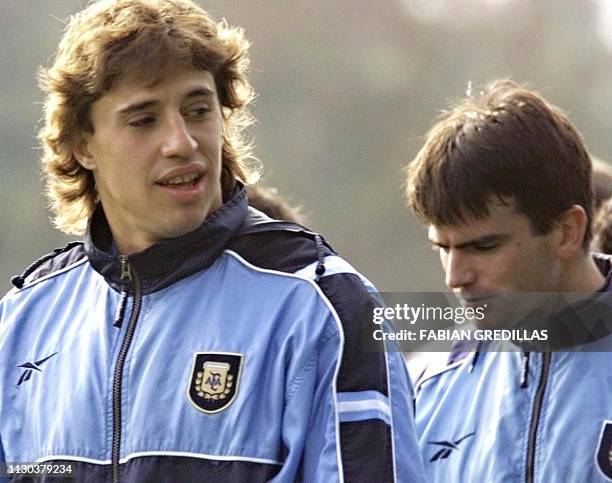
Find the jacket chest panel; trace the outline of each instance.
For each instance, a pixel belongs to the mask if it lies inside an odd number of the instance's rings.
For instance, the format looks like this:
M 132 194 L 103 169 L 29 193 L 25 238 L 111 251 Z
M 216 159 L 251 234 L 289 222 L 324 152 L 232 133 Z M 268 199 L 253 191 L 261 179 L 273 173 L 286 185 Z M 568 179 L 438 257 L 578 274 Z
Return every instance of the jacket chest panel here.
M 445 481 L 451 475 L 460 475 L 460 481 L 524 481 L 529 443 L 529 432 L 543 370 L 543 354 L 534 353 L 530 355 L 527 387 L 520 387 L 522 368 L 520 353 L 483 353 L 471 374 L 468 370 L 469 363 L 442 375 L 420 397 L 417 409 L 417 424 L 423 456 L 428 473 L 433 481 Z M 603 424 L 612 417 L 612 359 L 609 353 L 552 353 L 545 389 L 542 396 L 537 428 L 534 438 L 534 482 L 558 481 L 604 481 L 594 463 Z M 429 442 L 444 442 L 453 444 L 445 458 L 432 459 L 444 447 Z M 441 387 L 445 395 L 441 399 L 433 397 Z

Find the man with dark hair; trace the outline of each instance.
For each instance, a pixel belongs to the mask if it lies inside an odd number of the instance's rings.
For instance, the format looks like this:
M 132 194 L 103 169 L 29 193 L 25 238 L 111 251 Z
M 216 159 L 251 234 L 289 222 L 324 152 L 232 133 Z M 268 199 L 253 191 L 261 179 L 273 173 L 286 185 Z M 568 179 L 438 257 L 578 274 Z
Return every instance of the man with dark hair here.
M 509 329 L 507 317 L 488 316 L 476 324 L 482 333 L 493 334 L 494 342 L 476 342 L 471 348 L 456 347 L 444 368 L 432 368 L 418 381 L 416 405 L 417 430 L 429 481 L 460 482 L 490 481 L 591 482 L 612 479 L 612 373 L 610 309 L 610 258 L 594 257 L 587 250 L 591 235 L 592 199 L 591 163 L 580 134 L 558 109 L 535 93 L 509 81 L 495 81 L 478 97 L 468 97 L 444 115 L 428 133 L 424 146 L 407 169 L 407 203 L 429 229 L 429 239 L 439 253 L 447 284 L 466 307 L 485 308 L 486 313 L 509 309 L 503 299 L 512 293 L 515 301 L 530 300 L 529 294 L 579 293 L 577 303 L 547 312 L 538 306 L 540 330 L 549 334 L 540 341 L 517 336 L 501 351 L 494 351 L 500 331 L 482 329 Z M 601 322 L 591 308 L 600 307 L 609 318 Z
M 77 481 L 174 482 L 421 481 L 423 471 L 414 431 L 411 387 L 401 357 L 379 345 L 373 354 L 360 351 L 359 327 L 368 320 L 376 303 L 367 282 L 318 235 L 290 222 L 274 221 L 249 208 L 244 184 L 256 177 L 246 162 L 251 150 L 243 136 L 253 92 L 246 75 L 249 48 L 241 30 L 216 21 L 190 0 L 101 0 L 71 18 L 52 65 L 42 71 L 41 82 L 46 94 L 42 162 L 56 225 L 66 233 L 85 234 L 85 241 L 73 243 L 38 260 L 12 281 L 16 287 L 0 301 L 0 468 L 19 478 L 73 477 Z

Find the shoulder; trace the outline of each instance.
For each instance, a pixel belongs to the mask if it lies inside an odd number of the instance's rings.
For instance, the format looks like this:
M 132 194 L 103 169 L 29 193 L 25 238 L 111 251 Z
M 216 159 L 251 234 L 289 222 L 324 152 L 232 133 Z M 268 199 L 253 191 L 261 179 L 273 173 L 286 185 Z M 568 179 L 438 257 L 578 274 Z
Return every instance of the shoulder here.
M 260 268 L 290 273 L 294 273 L 320 259 L 335 253 L 329 244 L 319 235 L 298 224 L 270 219 L 259 211 L 250 208 L 247 216 L 239 232 L 227 248 L 235 252 L 249 263 Z
M 33 284 L 64 272 L 86 260 L 86 256 L 83 242 L 78 241 L 68 243 L 65 247 L 58 248 L 34 261 L 19 275 L 12 277 L 11 282 L 16 289 L 19 290 Z
M 258 269 L 280 271 L 307 280 L 316 285 L 319 292 L 326 300 L 349 340 L 348 332 L 357 336 L 359 325 L 370 322 L 375 301 L 371 294 L 376 291 L 372 284 L 349 263 L 341 257 L 322 236 L 300 225 L 271 219 L 250 207 L 249 213 L 239 232 L 227 248 Z
M 353 279 L 356 284 L 365 288 L 369 292 L 377 291 L 371 282 L 354 268 L 349 262 L 342 258 L 332 246 L 325 240 L 323 236 L 303 226 L 290 222 L 274 220 L 250 207 L 248 215 L 240 231 L 230 244 L 229 249 L 235 252 L 250 263 L 261 268 L 296 274 L 302 277 L 318 281 L 323 279 L 341 275 L 345 278 Z
M 321 235 L 295 223 L 273 220 L 250 207 L 249 213 L 238 234 L 229 245 L 228 249 L 236 253 L 250 264 L 261 269 L 271 270 L 296 275 L 302 278 L 315 281 L 334 305 L 346 298 L 359 299 L 370 292 L 375 292 L 374 286 L 348 262 L 340 256 L 328 242 Z

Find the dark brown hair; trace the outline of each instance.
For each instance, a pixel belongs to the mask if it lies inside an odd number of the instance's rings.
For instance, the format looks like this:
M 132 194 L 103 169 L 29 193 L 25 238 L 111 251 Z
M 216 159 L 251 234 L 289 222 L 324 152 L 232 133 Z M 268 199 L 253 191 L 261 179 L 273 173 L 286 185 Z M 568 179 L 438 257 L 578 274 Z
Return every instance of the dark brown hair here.
M 591 162 L 580 134 L 563 113 L 536 93 L 508 80 L 496 80 L 477 96 L 469 96 L 444 113 L 427 135 L 425 144 L 415 158 L 406 168 L 406 193 L 408 205 L 423 222 L 439 226 L 451 226 L 465 221 L 465 214 L 482 220 L 489 215 L 488 204 L 492 198 L 504 203 L 513 198 L 518 210 L 529 218 L 534 233 L 538 235 L 548 234 L 561 214 L 574 205 L 581 205 L 587 213 L 588 222 L 583 243 L 586 248 L 591 240 L 593 202 Z

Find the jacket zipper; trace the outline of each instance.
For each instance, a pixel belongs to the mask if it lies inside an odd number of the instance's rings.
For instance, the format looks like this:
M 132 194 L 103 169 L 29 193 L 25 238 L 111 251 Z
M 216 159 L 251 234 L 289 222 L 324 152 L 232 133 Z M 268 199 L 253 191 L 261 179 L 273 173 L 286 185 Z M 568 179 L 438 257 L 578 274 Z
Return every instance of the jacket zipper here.
M 140 282 L 136 273 L 131 265 L 127 256 L 120 255 L 121 273 L 121 282 L 127 294 L 131 285 L 134 290 L 134 301 L 128 325 L 121 346 L 115 367 L 112 387 L 113 393 L 112 397 L 113 409 L 112 451 L 111 456 L 112 478 L 113 483 L 119 483 L 119 465 L 121 441 L 121 400 L 123 369 L 134 333 L 141 307 L 142 298 L 140 288 Z
M 543 362 L 541 375 L 535 398 L 532 417 L 529 430 L 529 436 L 527 454 L 526 477 L 526 483 L 534 483 L 536 441 L 537 433 L 542 406 L 550 368 L 551 358 L 552 357 L 550 352 L 545 352 L 543 355 Z

